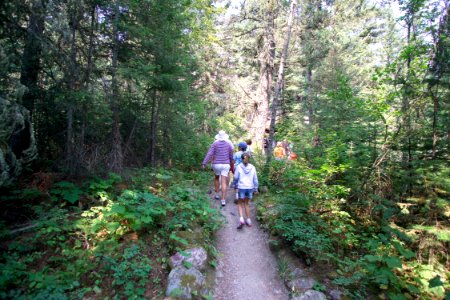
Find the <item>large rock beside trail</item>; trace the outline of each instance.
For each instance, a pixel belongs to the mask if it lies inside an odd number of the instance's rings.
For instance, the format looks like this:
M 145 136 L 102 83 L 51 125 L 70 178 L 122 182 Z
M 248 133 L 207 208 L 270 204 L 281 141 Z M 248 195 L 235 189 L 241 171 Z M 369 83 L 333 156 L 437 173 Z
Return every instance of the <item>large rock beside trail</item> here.
M 329 294 L 331 300 L 341 300 L 342 298 L 342 292 L 336 289 L 334 289 L 330 291 Z
M 293 297 L 292 300 L 325 300 L 327 299 L 325 295 L 321 292 L 313 290 L 309 290 L 300 295 Z
M 205 278 L 200 271 L 195 268 L 185 268 L 184 266 L 180 266 L 173 269 L 170 273 L 168 279 L 168 284 L 166 292 L 166 296 L 169 296 L 176 299 L 196 299 L 207 293 L 204 290 Z
M 174 255 L 170 257 L 169 265 L 172 269 L 183 265 L 183 262 L 186 262 L 190 264 L 194 267 L 199 270 L 204 270 L 207 265 L 207 254 L 204 248 L 198 247 L 200 248 L 194 248 L 183 251 L 183 253 L 178 252 Z
M 0 187 L 6 186 L 10 184 L 21 174 L 24 167 L 37 157 L 37 149 L 31 121 L 29 111 L 22 106 L 16 103 L 0 97 Z
M 286 284 L 289 289 L 290 290 L 295 292 L 298 291 L 305 291 L 311 289 L 312 289 L 316 282 L 317 281 L 311 278 L 305 277 L 303 278 L 296 278 L 287 282 L 286 283 Z

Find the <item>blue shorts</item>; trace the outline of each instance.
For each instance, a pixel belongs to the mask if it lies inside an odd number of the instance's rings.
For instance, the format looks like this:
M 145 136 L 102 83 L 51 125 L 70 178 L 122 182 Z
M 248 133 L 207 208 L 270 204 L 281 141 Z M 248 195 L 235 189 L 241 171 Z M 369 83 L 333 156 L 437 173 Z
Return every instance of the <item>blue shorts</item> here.
M 249 198 L 247 199 L 252 199 L 253 195 L 253 193 L 254 189 L 238 189 L 238 198 L 240 199 Z

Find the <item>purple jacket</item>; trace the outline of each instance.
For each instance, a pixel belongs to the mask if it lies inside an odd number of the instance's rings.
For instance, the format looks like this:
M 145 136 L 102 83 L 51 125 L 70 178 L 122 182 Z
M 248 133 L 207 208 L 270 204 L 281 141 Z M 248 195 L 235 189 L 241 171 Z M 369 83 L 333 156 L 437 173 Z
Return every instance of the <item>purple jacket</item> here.
M 233 149 L 230 143 L 224 140 L 218 140 L 220 141 L 215 141 L 210 147 L 201 165 L 205 165 L 213 158 L 212 164 L 230 164 L 233 158 Z

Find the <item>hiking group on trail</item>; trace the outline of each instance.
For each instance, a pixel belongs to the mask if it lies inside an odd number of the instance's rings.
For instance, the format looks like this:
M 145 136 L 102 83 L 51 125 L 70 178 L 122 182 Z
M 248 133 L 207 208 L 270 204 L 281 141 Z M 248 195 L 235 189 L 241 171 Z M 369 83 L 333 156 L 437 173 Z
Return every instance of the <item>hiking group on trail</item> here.
M 281 160 L 285 159 L 292 160 L 297 160 L 298 156 L 295 152 L 292 151 L 292 144 L 286 141 L 280 141 L 278 142 L 277 142 L 276 146 L 273 150 L 273 154 L 276 160 Z
M 210 146 L 202 162 L 202 168 L 205 169 L 206 165 L 211 162 L 211 166 L 214 173 L 214 199 L 221 200 L 221 207 L 226 206 L 226 197 L 230 179 L 230 171 L 233 175 L 233 180 L 231 185 L 235 192 L 235 202 L 238 206 L 239 216 L 239 221 L 237 229 L 242 229 L 244 225 L 251 227 L 252 225 L 250 214 L 249 202 L 258 191 L 258 179 L 256 169 L 249 161 L 253 153 L 251 147 L 252 141 L 248 140 L 237 143 L 238 151 L 233 154 L 234 146 L 226 132 L 222 130 L 215 136 L 215 140 Z M 288 142 L 278 142 L 273 152 L 275 159 L 280 160 L 287 159 L 294 160 L 298 157 L 292 150 Z
M 238 144 L 238 151 L 233 154 L 233 145 L 225 131 L 221 130 L 215 137 L 215 141 L 211 145 L 202 163 L 202 168 L 205 168 L 207 163 L 212 162 L 212 169 L 215 175 L 214 180 L 214 187 L 215 191 L 214 198 L 221 201 L 222 206 L 226 206 L 226 196 L 229 183 L 230 171 L 234 174 L 233 179 L 232 186 L 235 190 L 235 202 L 238 206 L 239 214 L 239 222 L 238 229 L 242 229 L 243 225 L 252 226 L 250 215 L 249 201 L 258 190 L 258 181 L 255 167 L 248 162 L 252 154 L 248 149 L 248 145 L 245 141 Z M 251 140 L 248 140 L 249 144 L 251 144 Z

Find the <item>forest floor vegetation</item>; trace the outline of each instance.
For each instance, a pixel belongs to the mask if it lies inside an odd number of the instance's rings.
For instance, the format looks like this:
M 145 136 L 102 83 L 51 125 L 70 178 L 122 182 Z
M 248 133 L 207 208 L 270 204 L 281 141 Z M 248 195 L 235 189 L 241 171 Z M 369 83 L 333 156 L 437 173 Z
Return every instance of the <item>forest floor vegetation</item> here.
M 34 187 L 30 182 L 9 190 L 3 191 L 1 199 L 2 211 L 2 221 L 0 225 L 1 245 L 0 266 L 0 299 L 79 299 L 87 297 L 93 299 L 121 299 L 125 298 L 146 299 L 162 299 L 164 295 L 168 271 L 168 258 L 176 252 L 185 249 L 191 243 L 204 247 L 210 254 L 215 252 L 211 241 L 221 221 L 218 212 L 211 207 L 207 196 L 198 186 L 206 186 L 206 178 L 200 174 L 170 170 L 139 169 L 122 176 L 111 174 L 106 178 L 88 178 L 81 185 L 67 180 L 40 186 L 46 189 Z M 194 234 L 196 239 L 187 239 Z M 203 230 L 193 232 L 199 228 Z
M 450 243 L 449 206 L 445 186 L 439 189 L 440 196 L 435 198 L 411 197 L 395 203 L 383 197 L 367 194 L 366 198 L 354 197 L 347 186 L 331 181 L 339 171 L 323 168 L 318 170 L 299 162 L 283 162 L 273 161 L 266 176 L 261 174 L 260 183 L 269 188 L 252 203 L 254 227 L 246 227 L 239 233 L 236 228 L 238 220 L 235 204 L 229 199 L 224 209 L 217 208 L 218 201 L 211 199 L 204 190 L 210 185 L 208 172 L 184 172 L 173 169 L 137 169 L 123 175 L 111 174 L 104 178 L 94 177 L 78 182 L 67 180 L 58 175 L 43 173 L 10 189 L 1 191 L 0 253 L 0 298 L 29 299 L 56 298 L 60 299 L 101 298 L 119 299 L 131 297 L 157 299 L 163 298 L 169 270 L 168 258 L 175 253 L 193 247 L 202 247 L 207 251 L 211 267 L 216 268 L 216 294 L 221 295 L 240 295 L 242 299 L 251 297 L 246 293 L 262 281 L 269 290 L 257 289 L 274 295 L 275 299 L 285 299 L 287 292 L 281 282 L 290 276 L 287 260 L 283 257 L 274 263 L 267 249 L 289 249 L 313 276 L 320 275 L 315 290 L 320 291 L 336 287 L 344 296 L 353 299 L 362 299 L 374 295 L 383 299 L 445 299 L 450 297 L 448 253 Z M 241 288 L 232 289 L 238 280 Z M 255 281 L 256 275 L 265 277 Z M 265 265 L 264 270 L 255 271 Z

